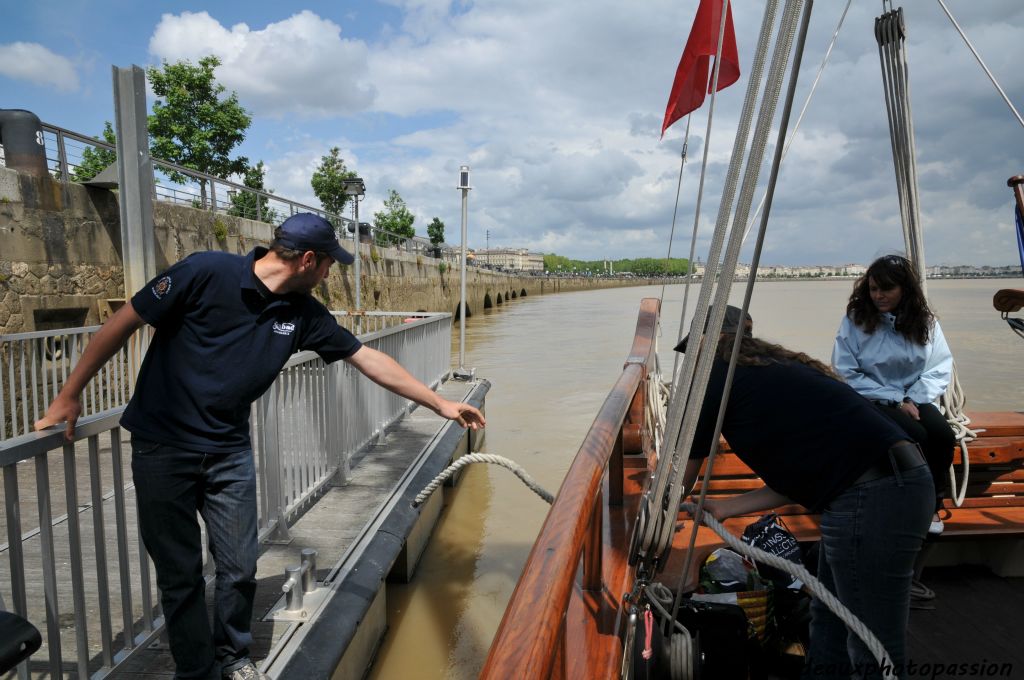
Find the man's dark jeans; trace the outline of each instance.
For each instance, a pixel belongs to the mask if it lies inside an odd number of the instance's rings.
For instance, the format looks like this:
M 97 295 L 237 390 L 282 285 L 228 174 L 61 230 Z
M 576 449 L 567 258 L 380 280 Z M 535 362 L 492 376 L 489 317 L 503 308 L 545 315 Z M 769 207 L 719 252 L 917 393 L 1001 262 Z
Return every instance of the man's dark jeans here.
M 248 659 L 252 636 L 250 631 L 258 553 L 255 468 L 251 449 L 229 454 L 208 454 L 132 438 L 132 465 L 142 537 L 155 566 L 177 679 L 219 679 L 222 668 L 231 668 Z M 206 525 L 210 550 L 216 566 L 215 610 L 212 632 L 206 608 L 202 560 L 202 541 L 197 511 Z

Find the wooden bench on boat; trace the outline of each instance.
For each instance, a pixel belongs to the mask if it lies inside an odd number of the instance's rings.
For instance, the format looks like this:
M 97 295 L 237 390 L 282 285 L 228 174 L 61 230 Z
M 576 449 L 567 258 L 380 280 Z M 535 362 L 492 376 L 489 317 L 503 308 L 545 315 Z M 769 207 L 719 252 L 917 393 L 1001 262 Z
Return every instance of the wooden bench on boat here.
M 979 539 L 1024 537 L 1024 412 L 990 412 L 970 415 L 972 428 L 980 432 L 980 437 L 968 446 L 970 468 L 967 491 L 960 508 L 947 498 L 942 515 L 945 531 L 932 539 L 936 543 Z M 716 460 L 708 492 L 709 497 L 723 498 L 760 488 L 764 483 L 736 456 L 725 447 Z M 776 510 L 789 530 L 802 542 L 813 542 L 820 538 L 819 525 L 820 515 L 807 511 L 803 506 L 792 504 Z M 695 587 L 700 566 L 709 554 L 725 544 L 705 526 L 698 533 L 695 551 L 684 586 L 687 590 Z M 680 520 L 688 524 L 676 536 L 666 572 L 678 574 L 683 567 L 684 551 L 689 539 L 689 515 L 681 512 Z M 733 534 L 740 535 L 745 527 L 759 518 L 760 514 L 731 518 L 724 523 Z M 958 447 L 954 460 L 958 482 L 962 473 L 961 452 Z

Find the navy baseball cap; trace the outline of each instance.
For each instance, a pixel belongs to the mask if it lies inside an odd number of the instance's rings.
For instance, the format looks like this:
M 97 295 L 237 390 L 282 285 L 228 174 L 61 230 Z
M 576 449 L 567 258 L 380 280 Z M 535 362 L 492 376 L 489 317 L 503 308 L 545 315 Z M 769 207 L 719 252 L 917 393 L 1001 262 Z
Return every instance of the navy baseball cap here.
M 310 213 L 297 213 L 284 221 L 278 229 L 275 240 L 281 245 L 289 249 L 303 252 L 310 251 L 326 253 L 339 263 L 350 264 L 355 261 L 353 255 L 342 248 L 338 241 L 333 225 L 321 216 Z
M 740 327 L 741 309 L 731 305 L 727 305 L 723 322 L 722 333 L 735 334 Z M 748 312 L 745 318 L 746 323 L 743 326 L 743 335 L 747 337 L 752 337 L 750 326 L 752 325 L 752 319 Z M 687 335 L 675 346 L 674 351 L 681 352 L 685 352 L 689 335 Z M 712 307 L 708 311 L 708 316 L 705 323 L 705 332 L 711 315 Z

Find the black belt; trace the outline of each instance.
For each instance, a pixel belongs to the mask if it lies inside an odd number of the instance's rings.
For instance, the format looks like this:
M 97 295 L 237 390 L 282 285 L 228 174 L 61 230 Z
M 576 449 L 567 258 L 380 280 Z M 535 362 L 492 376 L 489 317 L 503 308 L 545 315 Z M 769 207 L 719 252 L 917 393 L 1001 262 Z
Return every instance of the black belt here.
M 925 465 L 925 460 L 918 444 L 904 441 L 893 445 L 886 454 L 878 459 L 863 473 L 855 480 L 851 486 L 865 483 L 893 475 L 898 471 L 907 471 Z

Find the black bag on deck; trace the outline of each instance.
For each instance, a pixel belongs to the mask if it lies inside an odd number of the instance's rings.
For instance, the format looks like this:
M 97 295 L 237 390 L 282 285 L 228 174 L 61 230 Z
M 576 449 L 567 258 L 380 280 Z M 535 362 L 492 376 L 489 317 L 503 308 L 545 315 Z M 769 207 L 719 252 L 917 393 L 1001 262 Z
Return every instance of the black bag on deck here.
M 777 514 L 769 513 L 746 527 L 742 535 L 742 540 L 748 544 L 802 566 L 801 550 L 798 541 L 781 522 Z M 799 589 L 803 583 L 790 574 L 758 561 L 758 571 L 773 582 L 777 589 Z

